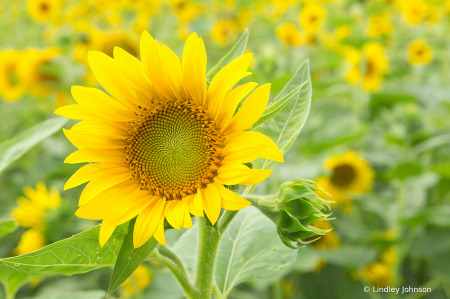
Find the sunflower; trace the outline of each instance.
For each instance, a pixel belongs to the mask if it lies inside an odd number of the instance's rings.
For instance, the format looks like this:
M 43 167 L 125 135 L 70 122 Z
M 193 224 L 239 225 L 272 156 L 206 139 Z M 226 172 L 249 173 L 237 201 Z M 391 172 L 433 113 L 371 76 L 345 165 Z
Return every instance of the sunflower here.
M 28 12 L 31 17 L 36 21 L 41 22 L 45 22 L 53 20 L 60 14 L 62 5 L 61 0 L 28 0 Z
M 212 38 L 217 44 L 221 45 L 225 45 L 235 39 L 237 28 L 237 24 L 235 20 L 233 19 L 220 19 L 212 28 L 211 34 Z
M 20 53 L 16 51 L 5 51 L 0 53 L 0 96 L 4 99 L 8 101 L 15 101 L 23 95 L 25 91 L 25 86 L 23 78 L 21 72 L 22 57 Z
M 133 273 L 132 276 L 127 279 L 122 285 L 124 289 L 125 297 L 132 296 L 135 294 L 136 290 L 144 291 L 150 284 L 151 280 L 151 276 L 149 271 L 147 267 L 143 264 L 140 264 Z
M 431 47 L 422 39 L 417 39 L 409 44 L 408 47 L 408 62 L 414 65 L 422 65 L 429 64 L 432 60 L 433 56 L 433 52 Z
M 283 41 L 286 45 L 291 46 L 297 46 L 302 44 L 303 42 L 303 37 L 299 32 L 299 31 L 296 27 L 296 26 L 290 23 L 285 23 L 281 25 L 276 29 L 276 34 L 279 39 Z
M 312 224 L 312 225 L 317 228 L 328 231 L 325 235 L 321 236 L 322 237 L 318 240 L 312 243 L 313 246 L 318 249 L 324 250 L 330 248 L 336 248 L 340 246 L 340 242 L 337 236 L 331 226 L 329 221 L 319 221 Z
M 56 48 L 44 49 L 46 50 L 30 49 L 24 53 L 24 61 L 22 71 L 28 88 L 33 95 L 40 97 L 48 95 L 58 84 L 58 77 L 53 73 L 54 59 L 58 56 L 59 52 Z
M 205 213 L 212 224 L 216 223 L 222 208 L 229 210 L 239 210 L 251 204 L 224 185 L 255 185 L 270 176 L 271 170 L 251 169 L 244 164 L 260 157 L 283 162 L 282 153 L 270 138 L 258 132 L 248 131 L 262 114 L 269 100 L 270 83 L 254 89 L 258 83 L 249 83 L 233 88 L 241 79 L 251 74 L 247 71 L 252 57 L 250 53 L 240 56 L 219 71 L 207 87 L 205 75 L 207 58 L 203 40 L 194 33 L 187 38 L 181 61 L 166 45 L 161 45 L 144 31 L 141 38 L 141 62 L 120 48 L 116 47 L 112 58 L 100 52 L 90 51 L 88 57 L 91 69 L 99 82 L 109 95 L 97 89 L 74 86 L 71 92 L 77 104 L 59 108 L 55 113 L 73 119 L 84 119 L 70 130 L 64 131 L 68 139 L 79 149 L 66 158 L 65 163 L 90 163 L 80 168 L 66 183 L 65 190 L 89 181 L 82 193 L 76 215 L 82 218 L 103 220 L 100 232 L 100 245 L 104 245 L 118 225 L 137 217 L 134 229 L 134 246 L 138 248 L 153 236 L 160 244 L 165 244 L 164 231 L 164 219 L 175 229 L 192 226 L 191 215 L 202 217 Z M 247 99 L 235 115 L 236 108 L 248 94 Z
M 18 246 L 15 250 L 15 255 L 20 255 L 40 249 L 46 245 L 46 240 L 44 232 L 45 228 L 45 215 L 48 210 L 58 207 L 61 203 L 61 198 L 57 189 L 48 190 L 46 186 L 43 182 L 38 182 L 35 189 L 29 186 L 24 187 L 23 192 L 26 197 L 19 197 L 17 201 L 19 206 L 13 209 L 12 215 L 20 226 L 26 228 L 30 228 L 22 236 Z
M 356 155 L 352 150 L 341 156 L 332 157 L 326 161 L 326 166 L 332 173 L 328 176 L 319 177 L 315 180 L 318 185 L 329 194 L 320 193 L 324 198 L 338 204 L 344 212 L 350 212 L 352 208 L 351 193 L 361 194 L 370 190 L 373 182 L 374 172 L 366 161 Z
M 305 6 L 301 11 L 299 18 L 300 24 L 303 29 L 309 34 L 314 34 L 322 28 L 326 14 L 326 10 L 322 6 L 318 4 L 313 3 Z

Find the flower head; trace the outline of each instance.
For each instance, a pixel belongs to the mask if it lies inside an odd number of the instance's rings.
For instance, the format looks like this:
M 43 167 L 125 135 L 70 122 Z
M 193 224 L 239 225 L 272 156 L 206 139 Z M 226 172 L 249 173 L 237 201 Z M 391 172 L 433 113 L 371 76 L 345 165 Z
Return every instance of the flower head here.
M 66 158 L 65 163 L 89 163 L 80 168 L 65 185 L 65 190 L 89 181 L 80 198 L 80 207 L 76 213 L 79 217 L 103 221 L 100 233 L 100 242 L 103 246 L 117 226 L 130 220 L 137 216 L 134 232 L 134 246 L 139 247 L 153 237 L 164 245 L 164 220 L 176 229 L 192 226 L 191 215 L 202 217 L 204 212 L 213 225 L 217 221 L 222 208 L 229 210 L 240 210 L 251 203 L 228 189 L 226 185 L 254 185 L 270 176 L 270 170 L 251 169 L 244 164 L 260 157 L 283 162 L 282 153 L 271 139 L 261 133 L 248 131 L 262 114 L 268 102 L 270 91 L 270 83 L 254 89 L 257 83 L 249 83 L 233 88 L 241 79 L 251 74 L 247 71 L 253 54 L 246 54 L 237 58 L 219 71 L 207 86 L 206 77 L 206 53 L 203 40 L 194 33 L 187 39 L 181 59 L 165 45 L 161 45 L 145 31 L 141 38 L 141 62 L 117 46 L 112 58 L 100 52 L 89 52 L 89 63 L 96 78 L 109 94 L 97 89 L 76 86 L 72 88 L 72 94 L 77 104 L 59 108 L 55 113 L 74 119 L 84 119 L 70 130 L 65 130 L 66 137 L 80 149 Z M 236 114 L 238 103 L 249 95 Z
M 0 96 L 4 99 L 8 101 L 15 101 L 23 95 L 25 91 L 25 83 L 21 71 L 23 62 L 24 63 L 22 55 L 17 51 L 4 51 L 0 53 Z
M 326 16 L 326 11 L 323 6 L 313 3 L 315 4 L 309 4 L 302 9 L 300 15 L 300 24 L 303 29 L 308 33 L 313 34 L 322 28 L 325 16 Z
M 293 24 L 289 23 L 284 23 L 277 28 L 276 33 L 277 37 L 281 40 L 286 44 L 290 46 L 297 46 L 303 43 L 303 38 L 299 31 Z
M 433 56 L 433 52 L 430 46 L 422 39 L 417 39 L 409 44 L 408 47 L 408 60 L 411 64 L 416 65 L 422 65 L 429 64 L 432 60 Z
M 31 17 L 36 21 L 41 22 L 45 22 L 53 20 L 60 14 L 62 5 L 61 0 L 28 0 L 28 12 Z

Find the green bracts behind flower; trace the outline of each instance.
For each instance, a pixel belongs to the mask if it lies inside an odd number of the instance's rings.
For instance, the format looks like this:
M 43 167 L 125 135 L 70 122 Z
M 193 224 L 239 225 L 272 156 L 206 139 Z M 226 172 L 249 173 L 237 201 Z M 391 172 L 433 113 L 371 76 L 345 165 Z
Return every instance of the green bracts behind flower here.
M 323 235 L 329 231 L 312 226 L 313 222 L 328 220 L 329 214 L 324 213 L 329 207 L 328 202 L 318 196 L 315 192 L 323 192 L 314 182 L 300 179 L 283 183 L 280 188 L 277 194 L 265 196 L 248 196 L 247 199 L 276 224 L 279 236 L 285 245 L 291 248 L 296 249 L 306 244 L 313 242 L 320 237 L 311 239 L 311 237 Z

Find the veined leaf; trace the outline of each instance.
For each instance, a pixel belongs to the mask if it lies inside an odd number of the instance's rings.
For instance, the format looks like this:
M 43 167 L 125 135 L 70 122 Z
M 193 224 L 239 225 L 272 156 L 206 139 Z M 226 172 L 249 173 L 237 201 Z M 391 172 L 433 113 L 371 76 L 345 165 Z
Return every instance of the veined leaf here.
M 16 221 L 12 219 L 9 219 L 5 220 L 0 220 L 0 238 L 3 236 L 16 230 L 18 226 Z
M 236 284 L 253 279 L 265 279 L 273 277 L 280 273 L 283 268 L 295 262 L 297 255 L 297 250 L 293 250 L 286 247 L 278 237 L 275 226 L 268 218 L 254 207 L 249 207 L 239 212 L 223 236 L 219 246 L 219 250 L 216 261 L 215 276 L 215 281 L 221 293 L 227 296 Z
M 127 223 L 118 227 L 103 248 L 100 248 L 99 239 L 99 234 L 100 226 L 96 226 L 90 229 L 73 236 L 67 239 L 54 243 L 34 252 L 15 257 L 8 258 L 0 260 L 4 264 L 19 271 L 30 274 L 56 274 L 70 275 L 83 273 L 103 267 L 114 266 L 120 249 L 127 231 Z
M 285 96 L 282 98 L 278 100 L 265 109 L 264 113 L 263 114 L 257 121 L 253 126 L 252 129 L 254 129 L 269 120 L 273 117 L 286 106 L 289 102 L 291 100 L 297 95 L 300 90 L 307 82 L 304 82 L 304 83 L 297 87 Z
M 60 129 L 69 120 L 59 116 L 48 119 L 28 129 L 16 136 L 10 139 L 5 141 L 0 144 L 0 174 L 9 164 L 18 159 L 34 146 L 38 143 L 50 136 Z
M 311 105 L 312 87 L 309 66 L 309 60 L 305 60 L 294 75 L 281 91 L 274 99 L 275 103 L 284 98 L 297 88 L 303 86 L 291 101 L 290 99 L 283 108 L 271 118 L 259 126 L 256 130 L 268 136 L 276 142 L 283 154 L 287 152 L 297 138 L 307 119 Z M 275 161 L 261 159 L 254 162 L 254 168 L 263 169 L 268 169 L 275 164 Z
M 130 277 L 137 268 L 147 257 L 151 253 L 158 243 L 153 237 L 143 245 L 140 247 L 135 249 L 133 243 L 133 235 L 136 218 L 130 221 L 127 235 L 125 237 L 121 248 L 117 258 L 111 278 L 108 290 L 108 296 L 112 294 L 128 277 Z
M 207 80 L 211 80 L 220 69 L 225 66 L 233 60 L 243 54 L 247 45 L 248 40 L 249 36 L 249 33 L 248 29 L 245 29 L 243 34 L 242 35 L 230 51 L 221 58 L 220 61 L 207 72 L 206 77 Z

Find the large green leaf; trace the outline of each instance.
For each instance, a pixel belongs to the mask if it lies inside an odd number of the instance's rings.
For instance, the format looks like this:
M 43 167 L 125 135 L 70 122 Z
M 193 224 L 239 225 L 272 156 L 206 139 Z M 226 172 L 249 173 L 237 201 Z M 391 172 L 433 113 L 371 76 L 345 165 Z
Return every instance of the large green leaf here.
M 5 141 L 0 144 L 0 172 L 2 172 L 9 164 L 18 159 L 34 146 L 38 143 L 50 136 L 60 129 L 69 120 L 59 116 L 48 119 L 28 129 L 16 136 L 10 139 Z
M 134 218 L 129 225 L 128 232 L 124 239 L 123 244 L 118 255 L 111 278 L 108 290 L 108 296 L 114 292 L 128 277 L 130 277 L 137 268 L 147 257 L 151 253 L 158 243 L 153 237 L 143 245 L 138 248 L 134 248 L 133 241 L 133 235 L 136 218 Z
M 229 52 L 222 57 L 220 61 L 207 72 L 206 77 L 207 80 L 211 80 L 215 75 L 221 69 L 233 60 L 243 54 L 247 45 L 248 40 L 249 36 L 249 32 L 248 29 L 245 29 L 244 32 L 240 38 Z
M 256 208 L 250 207 L 240 211 L 227 230 L 222 237 L 216 262 L 215 275 L 215 281 L 220 292 L 225 295 L 229 294 L 234 286 L 242 282 L 254 279 L 265 279 L 273 277 L 280 273 L 283 268 L 295 262 L 297 255 L 297 251 L 288 248 L 282 243 L 277 234 L 276 228 L 272 222 Z
M 99 243 L 99 234 L 100 226 L 96 226 L 90 229 L 66 239 L 47 246 L 37 251 L 20 256 L 2 259 L 1 262 L 19 271 L 31 274 L 57 274 L 70 275 L 88 272 L 103 267 L 114 266 L 118 254 L 127 231 L 127 223 L 118 227 L 106 244 L 101 249 Z
M 17 271 L 4 265 L 0 264 L 0 281 L 4 286 L 6 294 L 6 298 L 14 298 L 15 294 L 21 286 L 28 282 L 31 278 L 29 274 Z
M 307 119 L 311 104 L 312 89 L 309 66 L 309 60 L 305 60 L 294 75 L 274 99 L 275 103 L 289 95 L 295 89 L 302 86 L 299 91 L 293 99 L 289 100 L 287 104 L 277 113 L 270 119 L 261 124 L 256 130 L 261 132 L 273 139 L 281 150 L 283 154 L 287 152 L 297 138 Z M 255 163 L 255 168 L 269 169 L 276 162 L 268 160 L 257 160 Z
M 194 224 L 193 227 L 185 231 L 177 241 L 172 248 L 172 250 L 180 259 L 183 263 L 189 276 L 192 278 L 194 277 L 197 258 L 198 236 L 198 228 L 197 224 Z
M 12 219 L 9 219 L 5 220 L 0 220 L 0 238 L 4 235 L 5 235 L 12 232 L 16 230 L 18 226 L 16 221 Z

